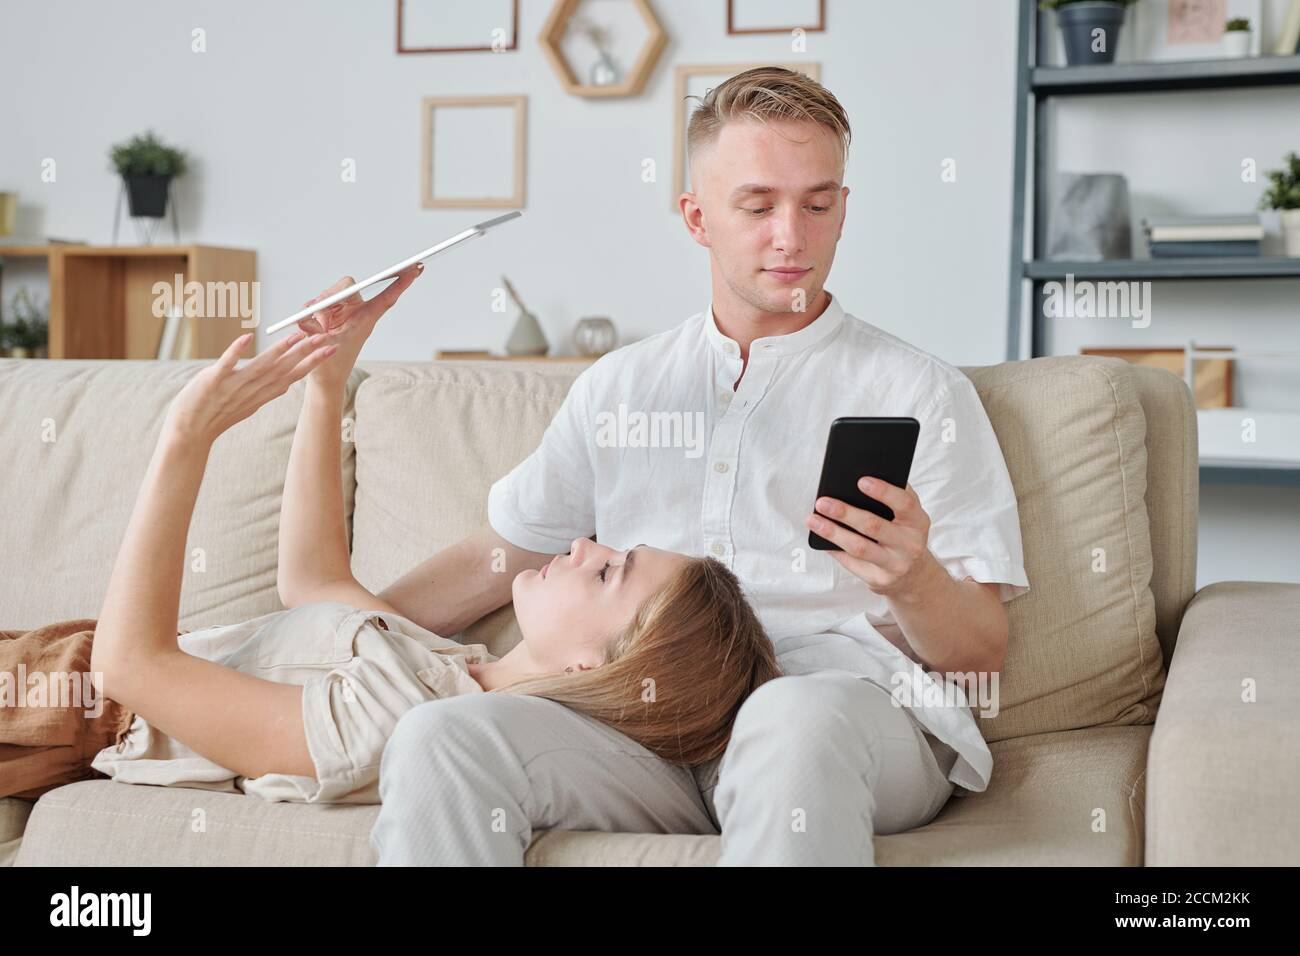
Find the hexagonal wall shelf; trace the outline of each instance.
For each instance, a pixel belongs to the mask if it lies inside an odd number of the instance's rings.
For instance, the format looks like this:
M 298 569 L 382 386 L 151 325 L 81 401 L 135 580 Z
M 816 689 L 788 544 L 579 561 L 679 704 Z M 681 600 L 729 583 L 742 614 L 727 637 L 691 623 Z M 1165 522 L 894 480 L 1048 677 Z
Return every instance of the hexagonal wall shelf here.
M 647 29 L 648 35 L 632 68 L 622 83 L 607 85 L 580 83 L 560 50 L 560 44 L 578 7 L 585 0 L 558 0 L 547 20 L 539 37 L 539 43 L 564 87 L 569 94 L 587 97 L 616 97 L 634 95 L 641 91 L 668 39 L 647 0 L 627 0 L 635 5 Z

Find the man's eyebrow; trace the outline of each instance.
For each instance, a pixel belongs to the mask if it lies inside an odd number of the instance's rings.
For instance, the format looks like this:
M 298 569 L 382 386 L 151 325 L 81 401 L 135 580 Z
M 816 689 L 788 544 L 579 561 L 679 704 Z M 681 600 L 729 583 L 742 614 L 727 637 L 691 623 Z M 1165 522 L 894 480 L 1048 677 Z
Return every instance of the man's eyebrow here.
M 731 193 L 733 199 L 745 194 L 762 194 L 774 192 L 774 188 L 766 185 L 753 183 L 747 183 L 735 188 Z M 825 191 L 837 191 L 841 184 L 834 180 L 826 180 L 809 187 L 804 194 L 810 194 Z
M 632 567 L 635 549 L 644 546 L 643 544 L 638 544 L 629 549 L 626 557 L 621 567 L 619 582 L 620 586 L 625 586 L 628 576 Z

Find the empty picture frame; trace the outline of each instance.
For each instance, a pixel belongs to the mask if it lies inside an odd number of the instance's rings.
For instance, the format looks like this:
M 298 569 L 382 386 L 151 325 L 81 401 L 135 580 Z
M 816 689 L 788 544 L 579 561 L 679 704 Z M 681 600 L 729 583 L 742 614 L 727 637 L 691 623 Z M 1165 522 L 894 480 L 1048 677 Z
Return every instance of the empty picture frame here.
M 518 208 L 524 207 L 527 97 L 522 95 L 498 95 L 490 96 L 426 97 L 422 98 L 421 164 L 421 205 L 425 208 Z
M 727 0 L 727 33 L 731 35 L 744 34 L 787 33 L 800 28 L 805 32 L 825 32 L 825 0 Z
M 820 83 L 820 63 L 780 63 L 763 62 L 742 64 L 680 65 L 676 67 L 675 84 L 673 130 L 673 185 L 670 203 L 673 213 L 679 212 L 678 201 L 681 193 L 690 190 L 686 135 L 690 115 L 699 104 L 697 100 L 691 100 L 688 108 L 687 96 L 703 96 L 706 92 L 734 75 L 762 66 L 777 66 L 801 73 Z
M 397 53 L 428 53 L 484 51 L 497 52 L 517 49 L 518 21 L 518 0 L 474 0 L 468 3 L 457 0 L 397 0 Z

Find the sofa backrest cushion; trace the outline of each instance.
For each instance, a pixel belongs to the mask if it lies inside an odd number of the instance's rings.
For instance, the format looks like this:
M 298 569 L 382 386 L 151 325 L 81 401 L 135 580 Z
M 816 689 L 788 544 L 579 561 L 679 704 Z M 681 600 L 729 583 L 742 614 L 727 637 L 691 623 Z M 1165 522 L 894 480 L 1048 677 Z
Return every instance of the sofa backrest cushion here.
M 1148 462 L 1145 441 L 1145 420 L 1132 367 L 1119 358 L 1066 356 L 963 369 L 975 385 L 999 440 L 1017 496 L 1030 591 L 1006 605 L 1011 636 L 1001 680 L 1000 713 L 980 721 L 987 741 L 1094 726 L 1153 723 L 1164 681 L 1164 663 L 1155 628 L 1154 602 L 1150 586 L 1153 560 L 1144 498 Z
M 352 548 L 352 570 L 359 583 L 377 593 L 431 555 L 483 526 L 487 520 L 487 492 L 491 484 L 533 451 L 581 367 L 545 363 L 509 364 L 460 362 L 411 364 L 368 362 L 361 365 L 367 376 L 356 393 L 356 488 Z M 465 630 L 462 641 L 486 644 L 494 654 L 503 654 L 521 638 L 509 603 Z
M 976 386 L 1002 446 L 1019 501 L 1029 592 L 1007 605 L 1012 637 L 1000 685 L 1000 714 L 984 720 L 982 730 L 989 741 L 1088 726 L 1152 722 L 1164 677 L 1151 589 L 1152 554 L 1144 501 L 1147 467 L 1143 410 L 1131 368 L 1120 359 L 1066 356 L 963 370 Z M 357 496 L 354 514 L 353 571 L 371 590 L 382 589 L 428 556 L 481 526 L 486 520 L 486 494 L 492 483 L 533 450 L 581 367 L 482 363 L 371 366 L 357 393 Z M 519 637 L 509 604 L 465 631 L 465 637 L 503 654 Z
M 1196 592 L 1197 536 L 1199 506 L 1199 461 L 1197 421 L 1193 395 L 1183 379 L 1163 369 L 1133 364 L 1132 371 L 1139 389 L 1146 424 L 1147 472 L 1146 501 L 1153 556 L 1152 590 L 1155 603 L 1156 627 L 1166 662 L 1171 660 L 1184 611 Z
M 5 458 L 0 474 L 0 498 L 6 501 L 0 535 L 0 629 L 34 628 L 57 620 L 98 616 L 117 553 L 168 407 L 175 395 L 207 361 L 0 360 L 0 436 Z M 213 446 L 188 536 L 178 627 L 185 630 L 248 619 L 281 608 L 276 587 L 277 540 L 280 496 L 304 385 L 298 381 L 288 392 L 221 436 Z M 345 507 L 351 512 L 353 445 L 342 443 Z M 345 417 L 351 417 L 351 397 L 362 374 L 353 373 Z

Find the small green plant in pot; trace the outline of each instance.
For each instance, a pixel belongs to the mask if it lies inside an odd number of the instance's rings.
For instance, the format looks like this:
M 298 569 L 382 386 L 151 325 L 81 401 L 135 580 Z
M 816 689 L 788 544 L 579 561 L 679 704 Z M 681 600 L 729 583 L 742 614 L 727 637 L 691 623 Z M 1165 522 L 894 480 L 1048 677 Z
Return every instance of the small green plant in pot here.
M 187 166 L 185 154 L 160 142 L 151 130 L 111 147 L 110 156 L 113 166 L 126 183 L 130 213 L 134 217 L 160 218 L 165 215 L 169 184 L 172 178 L 182 174 Z
M 45 308 L 34 303 L 25 288 L 21 288 L 13 297 L 10 310 L 13 322 L 0 325 L 0 347 L 6 348 L 10 356 L 16 358 L 36 357 L 43 358 L 47 356 L 48 330 L 48 320 Z
M 1269 184 L 1260 201 L 1259 208 L 1279 211 L 1283 228 L 1286 256 L 1300 257 L 1300 155 L 1293 151 L 1285 156 L 1286 167 L 1282 169 L 1268 171 Z
M 1126 8 L 1137 0 L 1040 0 L 1039 7 L 1056 11 L 1068 65 L 1113 63 Z
M 1229 19 L 1225 25 L 1225 30 L 1221 42 L 1225 56 L 1237 58 L 1249 56 L 1252 39 L 1252 31 L 1250 19 L 1243 17 Z

